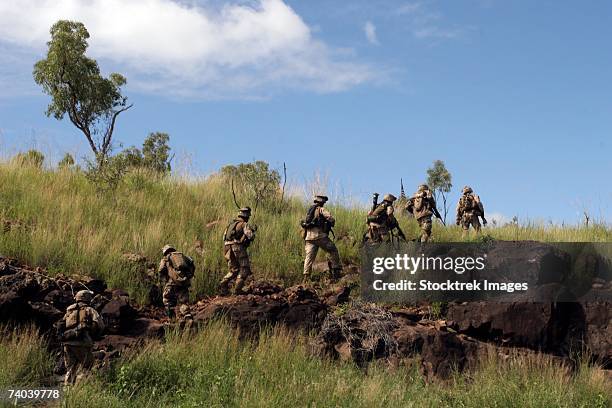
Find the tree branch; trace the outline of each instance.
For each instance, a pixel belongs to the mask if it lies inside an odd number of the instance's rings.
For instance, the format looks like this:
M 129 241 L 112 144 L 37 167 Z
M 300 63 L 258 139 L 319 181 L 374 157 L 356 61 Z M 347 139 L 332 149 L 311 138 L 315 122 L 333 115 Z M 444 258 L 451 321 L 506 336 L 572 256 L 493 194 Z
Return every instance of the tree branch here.
M 134 105 L 131 104 L 113 113 L 112 117 L 111 122 L 104 135 L 101 150 L 102 155 L 105 156 L 108 154 L 108 149 L 109 149 L 116 120 L 119 114 L 131 108 Z

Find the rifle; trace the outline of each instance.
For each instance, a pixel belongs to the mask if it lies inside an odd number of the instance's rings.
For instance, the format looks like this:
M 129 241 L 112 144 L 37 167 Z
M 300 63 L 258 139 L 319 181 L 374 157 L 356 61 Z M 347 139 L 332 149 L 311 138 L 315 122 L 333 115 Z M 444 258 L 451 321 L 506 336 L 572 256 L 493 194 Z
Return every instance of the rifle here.
M 378 201 L 379 193 L 374 193 L 373 195 L 373 199 L 371 211 L 373 211 L 377 208 L 378 204 Z
M 406 237 L 404 233 L 401 229 L 399 225 L 400 224 L 396 224 L 395 227 L 396 228 L 398 237 L 402 238 L 405 242 L 408 242 Z
M 436 207 L 434 207 L 433 206 L 432 211 L 437 219 L 438 218 L 441 222 L 442 222 L 445 227 L 446 225 L 444 221 Z M 486 222 L 485 223 L 486 225 Z

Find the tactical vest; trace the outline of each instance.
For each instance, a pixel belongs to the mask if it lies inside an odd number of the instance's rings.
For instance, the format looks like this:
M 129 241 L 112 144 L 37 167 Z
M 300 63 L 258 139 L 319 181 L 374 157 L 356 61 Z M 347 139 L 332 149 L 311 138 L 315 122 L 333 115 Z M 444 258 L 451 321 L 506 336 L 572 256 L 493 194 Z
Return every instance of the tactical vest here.
M 244 223 L 246 222 L 240 219 L 236 219 L 231 222 L 227 227 L 224 233 L 224 242 L 228 242 L 232 241 L 241 242 L 244 236 Z
M 321 212 L 316 210 L 320 207 L 315 204 L 310 207 L 307 214 L 305 221 L 306 228 L 315 226 L 319 227 L 323 227 L 326 221 L 322 215 Z
M 87 306 L 83 306 L 77 303 L 68 307 L 67 311 L 67 315 L 65 320 L 65 324 L 66 330 L 79 329 L 83 329 L 88 330 L 92 329 L 93 324 L 90 313 L 87 312 Z
M 387 213 L 387 209 L 385 205 L 386 204 L 379 204 L 374 211 L 372 211 L 370 215 L 368 215 L 367 221 L 382 225 L 386 223 L 387 222 L 389 217 Z
M 168 272 L 170 277 L 174 282 L 181 283 L 185 282 L 190 279 L 194 277 L 195 267 L 193 260 L 187 256 L 180 252 L 173 252 L 168 255 Z

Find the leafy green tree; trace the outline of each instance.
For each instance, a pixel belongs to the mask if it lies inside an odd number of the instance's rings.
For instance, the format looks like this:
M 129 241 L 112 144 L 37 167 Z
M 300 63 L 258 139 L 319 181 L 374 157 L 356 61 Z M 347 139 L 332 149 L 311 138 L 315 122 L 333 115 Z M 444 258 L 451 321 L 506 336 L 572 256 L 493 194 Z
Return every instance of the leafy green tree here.
M 126 84 L 126 80 L 121 74 L 111 73 L 108 78 L 102 77 L 97 62 L 85 55 L 88 45 L 87 41 L 90 36 L 85 26 L 79 22 L 60 20 L 50 28 L 51 40 L 47 43 L 48 49 L 46 57 L 35 64 L 33 74 L 35 82 L 40 85 L 45 93 L 51 96 L 52 100 L 47 109 L 46 114 L 60 120 L 67 114 L 70 120 L 85 136 L 97 160 L 103 160 L 109 155 L 115 125 L 118 115 L 132 107 L 121 93 L 121 87 Z
M 169 140 L 169 136 L 167 133 L 159 132 L 149 133 L 149 136 L 145 139 L 142 150 L 143 162 L 143 166 L 153 170 L 158 173 L 166 173 L 171 171 L 171 162 L 172 158 L 169 154 L 171 149 L 168 144 Z
M 280 185 L 281 177 L 278 171 L 270 168 L 268 163 L 264 161 L 257 161 L 250 163 L 241 163 L 236 166 L 230 165 L 222 167 L 220 171 L 222 177 L 236 182 L 237 190 L 244 196 L 238 197 L 239 205 L 256 205 L 260 203 L 267 205 L 272 204 L 274 200 L 280 196 Z
M 170 172 L 171 168 L 171 162 L 172 158 L 169 154 L 171 149 L 168 144 L 169 140 L 169 134 L 160 132 L 153 132 L 145 140 L 143 144 L 142 150 L 133 146 L 122 151 L 120 154 L 123 158 L 126 165 L 131 168 L 141 168 L 150 170 L 160 174 L 164 174 Z
M 440 202 L 439 198 L 441 198 L 443 205 L 443 215 L 444 223 L 446 223 L 446 219 L 449 211 L 448 194 L 452 188 L 452 176 L 445 166 L 445 163 L 441 160 L 435 160 L 432 166 L 427 171 L 427 182 L 433 193 L 436 202 Z

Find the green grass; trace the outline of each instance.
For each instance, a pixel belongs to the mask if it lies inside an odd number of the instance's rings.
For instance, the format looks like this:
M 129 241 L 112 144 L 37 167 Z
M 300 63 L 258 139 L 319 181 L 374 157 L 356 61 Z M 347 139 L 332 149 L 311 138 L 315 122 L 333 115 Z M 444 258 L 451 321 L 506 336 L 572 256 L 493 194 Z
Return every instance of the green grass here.
M 0 391 L 12 386 L 17 386 L 24 387 L 39 386 L 52 381 L 52 371 L 54 364 L 53 358 L 47 351 L 45 340 L 40 335 L 36 329 L 28 327 L 16 330 L 12 330 L 5 327 L 0 327 Z
M 573 376 L 544 357 L 529 360 L 518 358 L 502 363 L 494 359 L 484 362 L 482 367 L 470 376 L 459 376 L 445 384 L 426 384 L 415 365 L 406 365 L 392 370 L 382 365 L 373 365 L 365 372 L 352 364 L 328 361 L 308 356 L 307 339 L 280 331 L 265 333 L 257 344 L 239 341 L 235 332 L 216 321 L 195 335 L 175 334 L 164 343 L 154 342 L 114 367 L 110 373 L 91 376 L 67 394 L 68 407 L 155 407 L 159 406 L 206 407 L 368 407 L 379 406 L 402 407 L 410 406 L 439 407 L 608 407 L 612 401 L 609 385 L 596 369 L 584 366 Z
M 26 226 L 0 234 L 0 254 L 13 257 L 33 265 L 46 267 L 51 273 L 84 274 L 105 278 L 111 286 L 124 288 L 141 297 L 147 291 L 139 272 L 122 260 L 121 255 L 127 252 L 142 253 L 152 262 L 158 263 L 161 247 L 166 243 L 171 243 L 194 257 L 198 268 L 193 287 L 196 296 L 211 294 L 227 268 L 222 253 L 222 233 L 235 211 L 229 184 L 215 177 L 194 181 L 172 178 L 159 180 L 140 173 L 130 174 L 114 193 L 100 193 L 80 172 L 43 170 L 10 163 L 0 164 L 0 219 L 24 221 Z M 281 280 L 288 284 L 300 281 L 303 258 L 303 242 L 300 237 L 299 220 L 303 218 L 307 204 L 296 198 L 290 198 L 281 214 L 260 207 L 252 220 L 259 226 L 257 239 L 250 250 L 253 270 L 256 276 Z M 559 227 L 532 224 L 524 226 L 508 226 L 485 229 L 485 233 L 494 239 L 553 241 L 612 241 L 612 231 L 602 226 L 582 227 Z M 340 254 L 345 264 L 359 262 L 359 245 L 365 226 L 366 209 L 356 207 L 340 207 L 331 205 L 331 210 L 337 219 L 336 233 Z M 444 227 L 434 222 L 433 236 L 436 241 L 461 241 L 461 230 L 455 226 Z M 400 222 L 408 237 L 413 238 L 419 234 L 415 220 L 400 216 Z M 201 255 L 193 249 L 196 238 L 202 240 L 204 251 Z M 218 222 L 209 228 L 205 226 L 212 222 Z
M 426 383 L 418 371 L 417 361 L 390 368 L 381 363 L 372 365 L 365 371 L 350 363 L 322 360 L 308 354 L 308 338 L 278 329 L 263 333 L 257 343 L 240 341 L 237 333 L 224 323 L 216 321 L 194 334 L 171 332 L 164 342 L 152 341 L 121 360 L 117 360 L 109 370 L 93 372 L 67 391 L 62 406 L 79 407 L 157 407 L 161 406 L 192 407 L 334 407 L 368 407 L 379 406 L 404 407 L 609 407 L 612 402 L 612 388 L 600 370 L 584 364 L 574 374 L 556 365 L 546 356 L 513 357 L 503 362 L 493 358 L 483 360 L 481 367 L 468 375 L 457 375 L 446 383 Z M 45 342 L 33 328 L 11 331 L 3 329 L 0 338 L 0 389 L 16 385 L 22 387 L 51 386 L 52 357 L 47 350 Z

